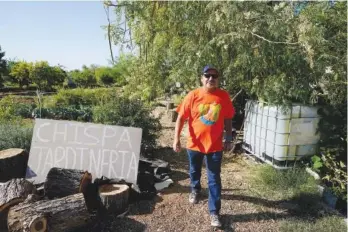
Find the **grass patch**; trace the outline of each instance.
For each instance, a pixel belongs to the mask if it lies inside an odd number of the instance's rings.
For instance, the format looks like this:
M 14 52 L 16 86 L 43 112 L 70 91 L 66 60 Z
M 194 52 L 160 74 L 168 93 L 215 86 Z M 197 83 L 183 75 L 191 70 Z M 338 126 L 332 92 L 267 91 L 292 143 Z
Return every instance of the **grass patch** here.
M 342 218 L 337 216 L 329 216 L 327 217 L 321 218 L 317 220 L 312 223 L 307 222 L 309 221 L 295 220 L 290 220 L 282 221 L 280 227 L 280 231 L 283 232 L 300 232 L 298 231 L 305 232 L 346 232 L 347 230 L 347 226 L 344 222 Z
M 317 181 L 311 176 L 302 168 L 293 168 L 285 170 L 278 170 L 267 164 L 256 166 L 255 167 L 251 176 L 251 182 L 256 189 L 258 193 L 265 197 L 270 198 L 273 200 L 279 200 L 293 198 L 299 195 L 304 194 L 318 194 Z

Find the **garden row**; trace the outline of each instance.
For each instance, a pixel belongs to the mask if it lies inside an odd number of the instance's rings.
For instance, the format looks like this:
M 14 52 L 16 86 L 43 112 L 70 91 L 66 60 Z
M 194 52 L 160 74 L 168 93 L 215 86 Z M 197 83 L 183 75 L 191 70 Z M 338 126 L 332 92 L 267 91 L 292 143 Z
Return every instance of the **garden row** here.
M 71 120 L 83 122 L 89 122 L 113 125 L 142 128 L 142 152 L 155 147 L 156 140 L 160 127 L 159 119 L 152 116 L 151 111 L 151 106 L 135 99 L 129 99 L 116 92 L 117 90 L 113 88 L 101 88 L 99 89 L 84 89 L 62 90 L 58 91 L 56 95 L 34 97 L 31 103 L 23 103 L 21 97 L 9 96 L 5 97 L 0 100 L 0 138 L 2 138 L 0 142 L 0 149 L 6 149 L 15 147 L 29 150 L 33 125 L 33 120 L 29 119 L 39 118 L 43 118 L 59 120 Z

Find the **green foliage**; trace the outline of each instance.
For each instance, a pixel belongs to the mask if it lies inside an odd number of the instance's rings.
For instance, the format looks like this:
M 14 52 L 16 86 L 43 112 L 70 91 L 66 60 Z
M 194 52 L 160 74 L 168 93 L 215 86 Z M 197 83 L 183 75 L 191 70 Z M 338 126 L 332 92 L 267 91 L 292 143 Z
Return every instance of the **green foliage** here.
M 101 68 L 97 68 L 95 72 L 95 76 L 98 84 L 102 86 L 109 86 L 115 83 L 115 79 L 117 79 L 113 76 L 112 69 L 108 67 L 99 67 Z
M 10 72 L 11 77 L 18 83 L 20 88 L 21 88 L 25 85 L 28 86 L 30 82 L 30 73 L 33 67 L 33 63 L 29 63 L 24 61 L 17 61 L 19 62 L 14 62 L 11 67 Z
M 68 106 L 70 107 L 66 107 L 44 108 L 36 108 L 33 112 L 33 116 L 37 118 L 45 118 L 57 120 L 70 120 L 74 121 L 91 122 L 92 120 L 92 111 L 91 107 L 87 106 L 79 106 L 81 107 L 77 108 L 74 106 Z
M 74 106 L 75 108 L 81 106 L 79 105 L 84 105 L 88 106 L 97 105 L 105 101 L 109 98 L 111 94 L 119 92 L 116 88 L 102 88 L 90 89 L 78 88 L 73 90 L 65 89 L 60 89 L 56 95 L 45 97 L 43 105 L 47 108 L 60 107 L 65 107 Z
M 66 74 L 64 70 L 58 66 L 52 67 L 47 63 L 49 62 L 41 61 L 35 63 L 30 71 L 30 79 L 33 83 L 37 85 L 40 90 L 42 90 L 51 91 L 55 85 L 61 86 L 66 78 Z
M 19 116 L 23 118 L 32 118 L 32 114 L 34 109 L 35 109 L 36 105 L 34 104 L 16 103 L 14 106 L 14 114 L 15 116 Z
M 30 150 L 31 142 L 33 130 L 33 126 L 31 125 L 24 125 L 18 121 L 16 122 L 18 123 L 14 123 L 4 122 L 0 123 L 0 150 L 3 150 L 11 148 L 20 148 L 25 149 L 28 153 Z
M 0 87 L 4 86 L 3 85 L 4 80 L 4 76 L 6 75 L 8 70 L 7 69 L 7 61 L 4 59 L 5 53 L 6 52 L 2 52 L 1 47 L 0 45 Z
M 346 165 L 342 160 L 338 160 L 336 156 L 329 152 L 335 152 L 335 150 L 326 149 L 321 153 L 321 157 L 315 156 L 312 159 L 313 164 L 313 168 L 321 174 L 323 180 L 330 188 L 335 195 L 343 200 L 347 200 L 347 192 L 348 176 L 346 170 Z
M 301 231 L 306 232 L 326 232 L 330 231 L 335 232 L 343 232 L 347 231 L 347 225 L 344 221 L 342 217 L 336 216 L 327 216 L 322 218 L 321 218 L 311 223 L 307 221 L 303 220 L 285 220 L 281 222 L 281 227 L 280 225 L 279 231 L 284 232 L 297 232 Z
M 19 118 L 19 117 L 16 113 L 16 105 L 17 105 L 13 96 L 10 95 L 0 99 L 0 122 L 9 122 L 20 119 Z
M 155 147 L 156 145 L 156 140 L 159 135 L 160 128 L 161 128 L 159 120 L 151 115 L 151 109 L 145 106 L 141 101 L 135 100 L 130 100 L 126 98 L 122 97 L 115 97 L 109 100 L 103 104 L 94 107 L 93 112 L 93 121 L 96 123 L 101 123 L 105 124 L 122 126 L 142 128 L 142 144 L 141 148 L 142 152 Z
M 95 71 L 94 69 L 83 66 L 82 69 L 82 71 L 78 70 L 74 70 L 70 72 L 70 75 L 74 83 L 75 83 L 80 87 L 91 87 L 96 85 L 97 83 L 96 77 L 94 71 Z
M 317 185 L 315 179 L 311 176 L 302 168 L 293 168 L 285 170 L 277 170 L 270 165 L 266 164 L 255 168 L 253 177 L 252 182 L 255 188 L 265 196 L 270 197 L 276 200 L 287 198 L 292 198 L 300 195 L 307 194 L 318 194 Z

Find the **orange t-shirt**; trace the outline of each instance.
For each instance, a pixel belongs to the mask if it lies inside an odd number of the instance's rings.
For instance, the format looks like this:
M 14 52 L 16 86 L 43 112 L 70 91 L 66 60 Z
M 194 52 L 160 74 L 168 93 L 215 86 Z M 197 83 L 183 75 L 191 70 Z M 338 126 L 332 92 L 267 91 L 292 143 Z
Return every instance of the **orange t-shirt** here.
M 225 90 L 217 89 L 211 93 L 206 91 L 202 88 L 198 88 L 188 93 L 181 104 L 177 108 L 176 110 L 183 119 L 188 119 L 189 132 L 187 144 L 188 149 L 199 151 L 206 154 L 209 153 L 223 150 L 223 143 L 224 119 L 232 119 L 235 113 L 235 110 L 228 94 Z

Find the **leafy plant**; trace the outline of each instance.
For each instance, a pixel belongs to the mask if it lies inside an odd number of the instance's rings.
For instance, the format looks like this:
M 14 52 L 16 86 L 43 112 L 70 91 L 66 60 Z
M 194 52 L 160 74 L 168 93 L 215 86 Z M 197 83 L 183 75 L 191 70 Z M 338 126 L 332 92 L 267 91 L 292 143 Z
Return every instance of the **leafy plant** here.
M 334 155 L 330 153 L 330 150 L 326 150 L 326 152 L 322 152 L 321 157 L 315 156 L 312 158 L 313 164 L 313 168 L 320 172 L 323 181 L 327 184 L 337 197 L 344 199 L 342 200 L 347 200 L 347 183 L 348 178 L 346 170 L 346 166 L 343 161 L 338 160 Z
M 158 118 L 153 117 L 151 113 L 151 109 L 146 107 L 141 101 L 137 100 L 132 100 L 122 97 L 115 97 L 107 102 L 101 105 L 93 107 L 93 122 L 98 123 L 113 125 L 133 127 L 137 127 L 142 129 L 142 152 L 144 152 L 155 147 L 156 145 L 156 140 L 159 135 L 159 133 L 161 126 Z
M 33 112 L 33 117 L 38 118 L 45 118 L 59 120 L 73 120 L 87 122 L 91 122 L 92 120 L 92 108 L 88 106 L 81 106 L 77 109 L 74 105 L 69 107 L 65 107 L 45 108 L 40 108 L 42 109 L 36 108 Z
M 0 123 L 0 150 L 3 150 L 11 148 L 19 148 L 24 149 L 28 152 L 30 151 L 33 129 L 33 125 L 29 124 L 25 125 L 19 121 L 16 122 L 18 123 Z
M 111 95 L 116 93 L 119 91 L 115 88 L 104 88 L 88 89 L 79 88 L 75 89 L 60 89 L 56 95 L 45 97 L 43 105 L 47 108 L 62 107 L 69 107 L 71 106 L 80 107 L 81 105 L 86 106 L 98 105 L 99 104 L 106 101 L 110 98 Z

